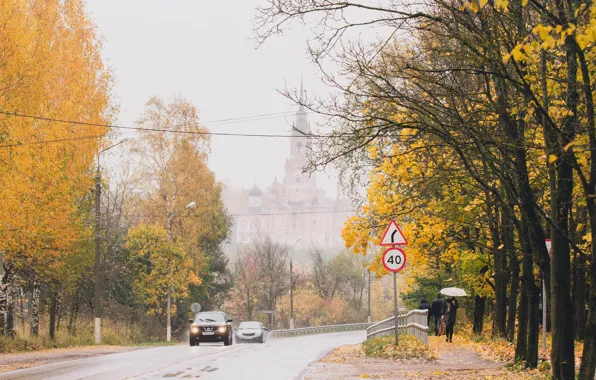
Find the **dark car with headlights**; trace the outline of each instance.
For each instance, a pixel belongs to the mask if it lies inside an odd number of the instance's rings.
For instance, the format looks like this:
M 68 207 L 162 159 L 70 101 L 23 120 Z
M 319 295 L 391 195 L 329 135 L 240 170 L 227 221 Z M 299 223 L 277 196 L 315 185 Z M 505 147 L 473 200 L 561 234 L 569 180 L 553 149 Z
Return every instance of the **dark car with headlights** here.
M 190 327 L 190 346 L 197 346 L 203 342 L 223 342 L 226 347 L 233 344 L 233 336 L 232 319 L 227 319 L 226 316 L 223 312 L 212 311 L 210 312 L 201 312 L 197 314 L 194 319 L 189 319 Z

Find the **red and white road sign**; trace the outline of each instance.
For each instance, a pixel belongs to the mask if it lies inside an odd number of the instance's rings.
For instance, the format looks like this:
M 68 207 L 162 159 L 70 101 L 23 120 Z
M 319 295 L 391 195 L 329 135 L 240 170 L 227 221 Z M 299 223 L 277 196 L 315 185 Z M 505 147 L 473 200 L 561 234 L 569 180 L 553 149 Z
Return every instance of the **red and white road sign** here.
M 407 240 L 399 227 L 394 220 L 391 220 L 384 233 L 380 243 L 381 246 L 406 245 L 408 244 Z
M 546 239 L 545 241 L 547 250 L 549 255 L 551 254 L 551 248 L 552 244 L 550 239 Z
M 391 272 L 396 273 L 403 269 L 406 263 L 406 255 L 404 251 L 399 248 L 391 248 L 387 249 L 383 255 L 383 264 L 387 270 Z

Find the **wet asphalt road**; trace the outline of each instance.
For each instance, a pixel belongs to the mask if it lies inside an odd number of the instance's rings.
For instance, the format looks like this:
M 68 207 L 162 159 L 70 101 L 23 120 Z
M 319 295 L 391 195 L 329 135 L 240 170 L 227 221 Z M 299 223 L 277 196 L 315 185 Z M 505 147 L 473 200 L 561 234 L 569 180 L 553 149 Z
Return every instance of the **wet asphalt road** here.
M 218 344 L 202 344 L 198 348 L 185 345 L 152 348 L 91 358 L 62 362 L 0 374 L 0 379 L 134 379 L 190 379 L 213 380 L 250 379 L 270 380 L 300 379 L 310 363 L 317 360 L 334 348 L 346 344 L 358 343 L 365 339 L 365 331 L 315 335 L 292 338 L 273 339 L 263 344 L 235 344 L 229 347 Z

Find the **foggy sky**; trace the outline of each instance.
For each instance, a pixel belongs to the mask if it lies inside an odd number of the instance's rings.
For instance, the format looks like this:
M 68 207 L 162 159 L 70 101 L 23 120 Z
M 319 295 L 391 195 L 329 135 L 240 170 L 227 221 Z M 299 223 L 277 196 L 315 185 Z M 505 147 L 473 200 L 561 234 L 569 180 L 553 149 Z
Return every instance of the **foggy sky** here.
M 159 95 L 166 99 L 175 94 L 185 97 L 197 106 L 201 119 L 211 131 L 274 134 L 289 133 L 292 117 L 281 117 L 249 122 L 208 125 L 209 121 L 297 110 L 297 106 L 276 91 L 285 87 L 298 87 L 302 77 L 308 94 L 324 95 L 328 89 L 318 80 L 316 68 L 308 60 L 305 49 L 306 32 L 298 29 L 271 40 L 256 51 L 252 33 L 254 8 L 263 4 L 263 0 L 234 0 L 218 1 L 196 0 L 88 0 L 87 8 L 103 40 L 103 55 L 115 78 L 115 93 L 120 109 L 118 123 L 130 126 L 140 115 L 144 104 L 150 96 Z M 267 186 L 276 176 L 280 182 L 283 178 L 285 159 L 289 154 L 289 139 L 222 137 L 213 136 L 209 165 L 219 179 L 234 187 L 252 187 L 256 180 L 260 186 Z M 335 181 L 324 174 L 319 174 L 316 181 L 331 195 L 335 195 Z M 311 114 L 310 119 L 313 123 L 317 120 Z

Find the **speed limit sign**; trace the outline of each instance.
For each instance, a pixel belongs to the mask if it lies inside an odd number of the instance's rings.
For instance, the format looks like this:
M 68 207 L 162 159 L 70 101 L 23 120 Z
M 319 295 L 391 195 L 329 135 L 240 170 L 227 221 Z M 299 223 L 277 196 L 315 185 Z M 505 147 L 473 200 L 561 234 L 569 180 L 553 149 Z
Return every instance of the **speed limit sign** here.
M 403 269 L 405 265 L 406 261 L 406 255 L 404 251 L 398 248 L 391 248 L 386 250 L 383 256 L 383 264 L 387 270 L 391 272 L 396 273 Z

